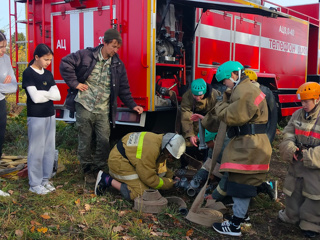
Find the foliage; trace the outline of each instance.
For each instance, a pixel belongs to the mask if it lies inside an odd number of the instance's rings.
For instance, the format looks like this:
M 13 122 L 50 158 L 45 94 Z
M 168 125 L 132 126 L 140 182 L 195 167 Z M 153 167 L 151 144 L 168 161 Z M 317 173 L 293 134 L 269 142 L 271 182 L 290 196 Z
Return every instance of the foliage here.
M 18 41 L 25 41 L 26 39 L 25 35 L 23 34 L 25 33 L 20 32 L 22 33 L 18 33 L 18 37 L 17 35 L 18 39 Z M 15 37 L 15 33 L 13 33 L 11 37 L 12 44 L 15 44 L 16 42 Z M 25 45 L 24 44 L 22 45 L 23 49 L 25 49 Z
M 27 51 L 26 44 L 22 43 L 18 43 L 20 44 L 17 44 L 18 56 L 18 62 L 27 62 Z M 16 46 L 15 34 L 12 34 L 11 38 L 12 46 L 12 53 L 11 57 L 12 59 L 12 63 L 13 67 L 15 67 L 17 66 L 16 62 L 17 62 L 16 50 L 15 46 Z M 22 82 L 22 74 L 25 69 L 26 69 L 27 65 L 25 64 L 19 64 L 18 66 L 19 76 L 17 80 L 20 82 Z M 26 39 L 25 35 L 22 33 L 18 33 L 18 41 L 25 41 Z
M 58 149 L 66 149 L 70 150 L 75 149 L 77 148 L 78 138 L 76 129 L 74 123 L 68 123 L 61 121 L 57 121 L 56 128 L 56 145 Z
M 27 125 L 27 112 L 25 107 L 18 116 L 12 117 L 8 117 L 7 122 L 5 140 L 3 148 L 8 150 L 6 151 L 11 153 L 9 154 L 20 155 L 26 155 L 27 153 L 28 142 Z

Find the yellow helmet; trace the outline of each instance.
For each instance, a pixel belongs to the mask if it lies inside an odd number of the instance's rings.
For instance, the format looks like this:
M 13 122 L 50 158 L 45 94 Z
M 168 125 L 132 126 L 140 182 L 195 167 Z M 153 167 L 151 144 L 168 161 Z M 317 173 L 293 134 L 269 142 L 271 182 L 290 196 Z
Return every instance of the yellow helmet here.
M 256 73 L 257 72 L 255 72 L 251 70 L 247 69 L 244 71 L 247 76 L 248 76 L 250 80 L 255 81 L 257 81 L 258 77 Z
M 320 95 L 320 86 L 318 83 L 314 82 L 307 82 L 303 84 L 298 88 L 298 89 L 296 93 L 299 100 L 317 99 L 318 99 Z

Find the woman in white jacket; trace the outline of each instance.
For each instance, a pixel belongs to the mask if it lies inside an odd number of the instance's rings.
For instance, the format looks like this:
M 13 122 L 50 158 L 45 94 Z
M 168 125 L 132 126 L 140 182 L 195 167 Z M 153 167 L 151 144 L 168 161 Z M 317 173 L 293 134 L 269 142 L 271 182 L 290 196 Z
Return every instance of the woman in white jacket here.
M 7 118 L 6 105 L 5 94 L 10 93 L 15 93 L 17 89 L 17 82 L 11 64 L 9 56 L 4 53 L 6 53 L 7 41 L 5 36 L 1 31 L 0 34 L 0 159 L 2 155 L 2 147 L 3 145 L 6 126 Z M 0 190 L 0 196 L 9 196 L 9 194 L 4 192 Z

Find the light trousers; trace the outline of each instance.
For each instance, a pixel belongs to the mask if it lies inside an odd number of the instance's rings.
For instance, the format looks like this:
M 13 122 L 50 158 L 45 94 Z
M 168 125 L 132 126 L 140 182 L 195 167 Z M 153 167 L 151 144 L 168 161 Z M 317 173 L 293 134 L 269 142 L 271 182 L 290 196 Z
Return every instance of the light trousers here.
M 40 185 L 48 182 L 52 174 L 54 162 L 55 154 L 55 138 L 56 128 L 55 115 L 43 118 L 33 117 L 27 117 L 29 145 L 28 150 L 28 159 L 27 161 L 28 167 L 29 185 L 32 187 Z

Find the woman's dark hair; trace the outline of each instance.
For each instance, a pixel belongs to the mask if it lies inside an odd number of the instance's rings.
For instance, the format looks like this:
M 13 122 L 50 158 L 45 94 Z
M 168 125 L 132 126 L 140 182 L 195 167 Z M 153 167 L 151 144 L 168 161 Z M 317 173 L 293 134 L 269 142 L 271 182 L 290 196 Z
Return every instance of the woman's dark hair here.
M 35 59 L 35 56 L 38 56 L 40 59 L 43 55 L 44 56 L 48 54 L 52 54 L 53 56 L 53 52 L 50 47 L 49 47 L 45 44 L 42 43 L 38 45 L 37 46 L 35 49 L 33 56 L 33 58 L 28 65 L 29 66 L 30 66 L 34 63 Z
M 6 37 L 4 33 L 0 31 L 0 42 L 3 41 L 7 40 Z

